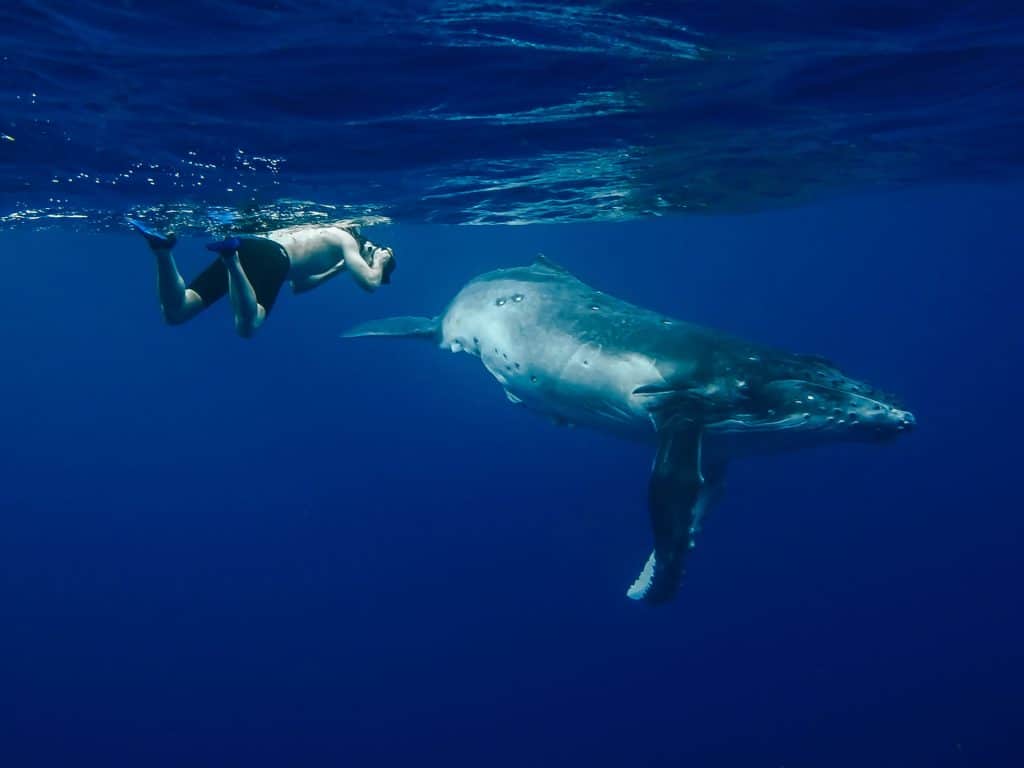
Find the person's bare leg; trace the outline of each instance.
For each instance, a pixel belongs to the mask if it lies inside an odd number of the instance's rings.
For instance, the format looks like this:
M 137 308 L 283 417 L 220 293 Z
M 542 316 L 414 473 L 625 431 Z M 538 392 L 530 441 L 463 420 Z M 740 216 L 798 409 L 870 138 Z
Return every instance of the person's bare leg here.
M 183 323 L 195 316 L 204 306 L 202 298 L 194 291 L 186 287 L 185 282 L 177 268 L 170 249 L 160 249 L 152 248 L 153 252 L 156 257 L 157 267 L 158 293 L 163 317 L 168 324 L 174 325 Z
M 148 228 L 136 220 L 128 219 L 129 224 L 144 237 L 156 258 L 157 268 L 158 295 L 164 320 L 169 324 L 180 324 L 187 321 L 204 308 L 203 299 L 194 291 L 187 288 L 173 258 L 172 250 L 177 240 L 174 235 L 163 235 Z
M 233 309 L 236 332 L 244 338 L 250 338 L 262 324 L 266 316 L 266 310 L 259 304 L 253 288 L 241 266 L 237 250 L 222 254 L 222 259 L 228 274 L 230 299 Z

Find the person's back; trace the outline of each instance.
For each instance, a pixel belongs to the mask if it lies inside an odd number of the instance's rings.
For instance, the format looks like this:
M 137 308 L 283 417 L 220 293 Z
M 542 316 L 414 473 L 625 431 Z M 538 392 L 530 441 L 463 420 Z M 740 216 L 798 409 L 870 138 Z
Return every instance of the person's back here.
M 377 246 L 359 234 L 357 229 L 338 226 L 315 227 L 304 227 L 283 229 L 270 232 L 265 237 L 281 245 L 287 252 L 291 261 L 289 276 L 294 292 L 300 292 L 312 288 L 346 268 L 360 287 L 371 291 L 388 282 L 394 263 L 392 249 Z

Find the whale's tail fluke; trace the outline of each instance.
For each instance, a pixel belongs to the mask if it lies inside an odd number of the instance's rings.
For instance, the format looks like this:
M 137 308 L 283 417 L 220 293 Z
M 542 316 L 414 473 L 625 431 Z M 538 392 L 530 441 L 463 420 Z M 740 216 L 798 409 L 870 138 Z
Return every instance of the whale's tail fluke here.
M 432 318 L 417 316 L 400 316 L 364 322 L 342 333 L 342 338 L 352 338 L 373 336 L 419 338 L 433 339 L 437 338 L 440 328 L 440 319 L 436 317 Z

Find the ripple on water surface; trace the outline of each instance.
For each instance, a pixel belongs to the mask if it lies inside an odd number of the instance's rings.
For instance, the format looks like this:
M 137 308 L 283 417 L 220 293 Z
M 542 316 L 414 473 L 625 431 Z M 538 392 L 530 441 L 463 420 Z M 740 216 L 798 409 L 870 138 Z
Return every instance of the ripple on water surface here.
M 407 3 L 217 2 L 163 4 L 37 1 L 0 7 L 0 227 L 109 229 L 129 213 L 177 230 L 252 230 L 337 219 L 393 219 L 480 224 L 623 219 L 679 211 L 748 211 L 866 185 L 1017 177 L 1024 159 L 1017 148 L 1024 123 L 1024 101 L 1013 73 L 1024 70 L 1024 21 L 1003 3 L 975 2 L 951 15 L 921 14 L 918 3 L 865 4 L 829 2 L 764 3 L 723 12 L 721 2 L 568 4 L 417 1 Z

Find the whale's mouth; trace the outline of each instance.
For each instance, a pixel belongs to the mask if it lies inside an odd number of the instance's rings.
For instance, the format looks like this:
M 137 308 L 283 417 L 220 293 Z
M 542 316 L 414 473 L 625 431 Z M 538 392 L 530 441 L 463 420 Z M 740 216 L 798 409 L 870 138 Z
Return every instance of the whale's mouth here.
M 769 382 L 750 394 L 750 409 L 745 413 L 736 413 L 708 425 L 709 430 L 716 433 L 756 433 L 788 431 L 862 433 L 864 438 L 879 438 L 911 430 L 915 423 L 914 415 L 893 405 L 886 396 L 866 385 L 853 380 L 846 380 L 838 385 L 794 379 L 780 379 Z
M 738 415 L 707 425 L 707 429 L 712 432 L 725 434 L 734 433 L 751 433 L 781 431 L 806 427 L 808 421 L 803 415 L 792 414 L 779 418 L 764 418 L 752 415 Z

